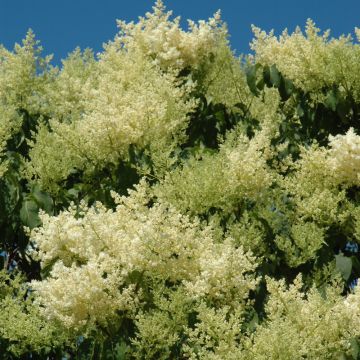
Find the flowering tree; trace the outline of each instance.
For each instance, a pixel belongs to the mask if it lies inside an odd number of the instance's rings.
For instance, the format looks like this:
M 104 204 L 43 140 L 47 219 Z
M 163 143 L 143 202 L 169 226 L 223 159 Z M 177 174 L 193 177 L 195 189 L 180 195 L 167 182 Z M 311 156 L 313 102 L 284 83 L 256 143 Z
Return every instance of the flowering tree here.
M 59 68 L 51 66 L 51 57 L 41 57 L 42 50 L 31 31 L 13 51 L 0 47 L 0 266 L 0 352 L 3 359 L 316 359 L 357 359 L 359 355 L 360 289 L 355 285 L 360 274 L 358 247 L 360 240 L 360 64 L 360 47 L 350 36 L 332 40 L 309 20 L 304 33 L 298 28 L 292 35 L 285 32 L 278 38 L 254 27 L 253 56 L 237 57 L 229 47 L 226 27 L 217 13 L 207 21 L 189 22 L 188 31 L 181 30 L 178 18 L 173 19 L 158 0 L 152 11 L 135 23 L 118 22 L 119 32 L 96 59 L 90 51 L 76 49 Z

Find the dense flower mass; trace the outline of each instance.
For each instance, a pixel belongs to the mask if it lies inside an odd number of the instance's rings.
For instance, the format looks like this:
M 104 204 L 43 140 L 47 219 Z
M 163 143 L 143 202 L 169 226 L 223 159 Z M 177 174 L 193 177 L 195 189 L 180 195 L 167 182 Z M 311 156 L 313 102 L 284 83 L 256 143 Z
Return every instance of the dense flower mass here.
M 104 167 L 106 163 L 116 163 L 127 156 L 127 150 L 130 144 L 142 147 L 148 145 L 154 153 L 168 151 L 176 142 L 175 138 L 181 139 L 188 120 L 188 115 L 197 103 L 192 99 L 187 98 L 192 86 L 185 84 L 180 86 L 174 73 L 162 73 L 160 69 L 150 63 L 138 52 L 126 52 L 114 44 L 108 46 L 98 63 L 94 65 L 95 75 L 91 73 L 81 89 L 82 96 L 79 100 L 82 109 L 79 115 L 75 108 L 74 114 L 70 114 L 68 119 L 52 117 L 47 124 L 40 124 L 35 140 L 31 142 L 30 161 L 27 167 L 28 176 L 38 178 L 40 183 L 52 191 L 55 184 L 67 178 L 73 168 L 90 171 L 96 167 Z M 55 146 L 60 151 L 55 155 L 52 150 Z M 69 81 L 65 77 L 61 81 Z
M 216 52 L 216 47 L 226 36 L 226 30 L 221 26 L 220 17 L 220 12 L 218 12 L 207 22 L 200 20 L 198 24 L 188 19 L 189 32 L 183 31 L 179 26 L 180 16 L 170 21 L 171 11 L 165 13 L 165 8 L 161 1 L 158 0 L 153 8 L 153 13 L 147 13 L 145 18 L 140 17 L 139 21 L 135 25 L 133 22 L 128 24 L 123 21 L 118 21 L 118 26 L 120 30 L 120 34 L 116 39 L 126 50 L 131 51 L 138 48 L 143 54 L 153 59 L 154 63 L 159 65 L 163 68 L 173 67 L 178 68 L 185 68 L 189 66 L 198 66 L 212 53 Z
M 322 34 L 313 21 L 309 19 L 306 24 L 305 35 L 299 27 L 290 35 L 286 29 L 278 39 L 271 31 L 269 34 L 256 27 L 252 27 L 255 37 L 250 47 L 255 51 L 255 58 L 258 63 L 271 65 L 275 64 L 280 71 L 304 90 L 310 91 L 314 91 L 313 96 L 321 96 L 320 89 L 325 86 L 331 86 L 335 84 L 339 86 L 339 91 L 346 93 L 351 91 L 355 99 L 359 101 L 359 80 L 358 73 L 359 65 L 357 60 L 360 50 L 359 44 L 353 45 L 351 36 L 342 36 L 338 39 L 333 38 L 329 39 L 330 31 L 326 31 Z
M 147 201 L 145 183 L 140 187 L 128 197 L 121 198 L 114 194 L 118 204 L 115 211 L 108 210 L 98 203 L 95 208 L 83 207 L 77 219 L 74 207 L 53 218 L 46 214 L 41 215 L 43 227 L 34 229 L 30 237 L 38 248 L 36 256 L 40 259 L 43 266 L 53 264 L 50 276 L 45 280 L 32 282 L 31 287 L 38 292 L 38 300 L 43 306 L 47 317 L 60 319 L 66 326 L 87 326 L 95 321 L 100 323 L 119 310 L 128 310 L 132 307 L 136 308 L 141 300 L 141 294 L 132 293 L 135 287 L 130 278 L 134 272 L 141 273 L 146 277 L 182 283 L 189 297 L 205 297 L 215 300 L 228 302 L 229 298 L 246 299 L 250 290 L 255 288 L 256 282 L 254 275 L 245 274 L 256 269 L 255 260 L 240 248 L 235 251 L 230 239 L 222 244 L 216 244 L 213 240 L 210 227 L 202 229 L 197 221 L 191 221 L 168 205 L 160 203 L 149 209 L 146 205 Z
M 59 67 L 51 66 L 51 57 L 42 58 L 42 50 L 32 31 L 12 51 L 0 47 L 0 269 L 0 357 L 6 359 L 201 359 L 206 360 L 359 359 L 360 267 L 360 110 L 359 45 L 349 36 L 329 40 L 329 32 L 321 33 L 310 19 L 303 34 L 299 27 L 292 35 L 285 32 L 278 38 L 254 27 L 255 38 L 251 45 L 255 55 L 237 57 L 229 46 L 227 30 L 218 12 L 206 21 L 188 21 L 188 30 L 182 29 L 178 19 L 158 0 L 152 10 L 134 24 L 118 20 L 119 32 L 95 57 L 90 50 L 75 49 Z
M 331 136 L 330 139 L 330 144 L 331 148 L 330 155 L 330 161 L 332 169 L 342 181 L 349 183 L 351 185 L 360 185 L 360 175 L 359 171 L 360 167 L 360 136 L 356 135 L 353 128 L 350 128 L 345 135 L 336 135 L 335 137 Z

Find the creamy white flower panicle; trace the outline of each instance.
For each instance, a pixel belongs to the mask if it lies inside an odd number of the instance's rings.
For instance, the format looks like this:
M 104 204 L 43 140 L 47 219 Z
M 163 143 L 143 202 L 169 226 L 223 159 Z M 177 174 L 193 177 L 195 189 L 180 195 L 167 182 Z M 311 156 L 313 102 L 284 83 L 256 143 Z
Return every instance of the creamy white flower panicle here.
M 147 203 L 149 199 L 147 187 L 142 181 L 135 191 L 131 191 L 129 197 L 120 197 L 114 194 L 117 204 L 116 211 L 108 210 L 98 203 L 95 207 L 87 208 L 84 204 L 78 216 L 74 207 L 56 216 L 40 215 L 43 225 L 31 232 L 31 238 L 37 248 L 37 256 L 41 261 L 43 266 L 54 264 L 49 277 L 41 282 L 33 282 L 31 286 L 37 291 L 39 301 L 42 305 L 47 317 L 58 319 L 67 326 L 77 328 L 90 325 L 96 322 L 105 322 L 113 317 L 116 311 L 129 309 L 129 302 L 136 306 L 137 297 L 132 292 L 132 284 L 127 284 L 129 274 L 134 271 L 142 273 L 149 278 L 183 283 L 188 290 L 189 296 L 202 297 L 217 300 L 236 298 L 239 303 L 245 301 L 250 290 L 258 283 L 253 275 L 256 265 L 255 259 L 240 248 L 235 250 L 229 241 L 222 244 L 215 243 L 211 227 L 202 228 L 198 220 L 192 220 L 181 214 L 168 204 L 158 202 L 148 209 Z
M 229 189 L 236 193 L 242 194 L 243 197 L 255 199 L 259 197 L 273 181 L 273 176 L 271 171 L 266 164 L 266 154 L 264 155 L 263 150 L 268 150 L 267 138 L 262 136 L 264 134 L 260 131 L 250 140 L 245 136 L 240 136 L 232 146 L 225 146 L 221 149 L 225 152 L 225 161 L 227 169 L 226 173 L 229 185 Z
M 174 72 L 164 73 L 150 63 L 137 52 L 127 52 L 117 48 L 115 44 L 107 47 L 105 52 L 101 56 L 99 64 L 100 79 L 98 89 L 90 91 L 90 98 L 87 105 L 87 111 L 81 124 L 81 129 L 87 136 L 89 140 L 96 132 L 96 137 L 87 150 L 96 161 L 107 161 L 118 154 L 125 154 L 128 144 L 136 144 L 140 146 L 151 145 L 155 148 L 163 140 L 168 140 L 172 136 L 176 139 L 183 136 L 182 132 L 187 124 L 188 115 L 195 107 L 197 102 L 193 99 L 189 99 L 188 95 L 192 88 L 190 84 L 181 85 Z
M 345 135 L 329 136 L 329 144 L 331 148 L 329 152 L 329 161 L 331 168 L 334 172 L 336 177 L 340 180 L 350 185 L 360 185 L 360 136 L 356 134 L 353 128 L 350 128 Z
M 15 44 L 13 52 L 6 49 L 1 45 L 0 48 L 0 105 L 6 105 L 15 106 L 19 109 L 27 110 L 31 114 L 36 114 L 41 110 L 42 106 L 44 91 L 44 87 L 48 84 L 48 80 L 52 80 L 51 72 L 47 71 L 52 56 L 41 58 L 42 47 L 39 45 L 39 41 L 35 39 L 34 34 L 30 29 L 21 44 Z
M 251 44 L 251 48 L 255 51 L 255 58 L 258 63 L 270 65 L 276 64 L 279 70 L 288 76 L 299 85 L 310 87 L 311 86 L 318 86 L 316 83 L 324 72 L 325 68 L 322 72 L 319 66 L 323 59 L 326 49 L 326 41 L 329 35 L 327 32 L 322 37 L 318 36 L 319 31 L 311 20 L 308 20 L 306 27 L 306 34 L 304 35 L 298 26 L 294 33 L 289 35 L 286 29 L 277 39 L 272 31 L 268 34 L 257 27 L 253 26 L 253 30 L 255 37 Z
M 83 52 L 77 47 L 66 59 L 62 60 L 62 64 L 61 69 L 53 68 L 54 78 L 46 87 L 44 99 L 47 107 L 48 116 L 63 122 L 72 122 L 80 118 L 86 108 L 86 100 L 88 96 L 89 89 L 93 89 L 97 87 L 98 73 L 98 69 L 97 62 L 91 50 L 86 48 Z
M 140 17 L 137 23 L 128 23 L 118 20 L 118 25 L 120 29 L 120 33 L 117 39 L 129 52 L 135 48 L 140 50 L 144 54 L 152 59 L 154 63 L 165 69 L 172 67 L 179 69 L 189 66 L 197 66 L 208 56 L 216 51 L 216 45 L 223 38 L 226 33 L 225 28 L 220 26 L 220 12 L 218 12 L 207 22 L 201 19 L 197 25 L 193 21 L 188 20 L 189 31 L 187 32 L 180 28 L 180 17 L 176 17 L 173 21 L 169 19 L 173 12 L 165 12 L 165 7 L 162 1 L 158 0 L 153 8 L 153 13 L 147 13 L 145 17 Z
M 242 248 L 235 249 L 232 239 L 227 239 L 222 244 L 217 244 L 203 252 L 200 256 L 200 272 L 190 281 L 185 282 L 185 287 L 191 296 L 197 298 L 206 296 L 217 302 L 229 305 L 234 304 L 238 306 L 246 301 L 250 290 L 254 290 L 258 282 L 253 273 L 256 268 L 256 259 L 248 254 L 244 253 Z
M 69 122 L 54 118 L 49 121 L 51 130 L 46 126 L 40 126 L 38 133 L 31 145 L 30 156 L 31 160 L 27 166 L 27 176 L 31 179 L 37 179 L 42 186 L 52 191 L 56 191 L 56 183 L 67 178 L 73 169 L 80 169 L 90 173 L 96 167 L 103 166 L 107 163 L 114 163 L 127 158 L 129 145 L 149 146 L 154 154 L 170 151 L 183 138 L 189 115 L 196 107 L 196 100 L 188 97 L 193 86 L 187 84 L 181 85 L 173 72 L 164 73 L 153 65 L 138 52 L 127 52 L 119 48 L 114 44 L 110 44 L 101 56 L 96 68 L 99 78 L 95 81 L 85 81 L 83 90 L 84 98 Z M 55 147 L 58 151 L 54 152 Z
M 231 212 L 239 201 L 246 199 L 258 200 L 272 183 L 274 179 L 273 173 L 267 164 L 265 153 L 269 153 L 269 142 L 264 134 L 268 132 L 266 125 L 263 131 L 261 130 L 251 139 L 235 131 L 229 134 L 226 140 L 221 144 L 219 152 L 211 155 L 204 153 L 200 159 L 194 158 L 189 159 L 183 167 L 167 173 L 164 180 L 155 188 L 155 192 L 158 197 L 171 203 L 182 211 L 186 211 L 192 214 L 201 213 L 212 207 L 220 208 L 225 211 Z
M 0 44 L 0 157 L 6 150 L 7 141 L 20 130 L 23 120 L 23 114 L 25 110 L 29 114 L 39 114 L 43 109 L 43 104 L 42 97 L 44 94 L 44 85 L 48 84 L 48 80 L 51 76 L 48 71 L 41 72 L 48 67 L 51 56 L 42 59 L 40 56 L 42 49 L 35 37 L 33 32 L 30 29 L 21 44 L 15 44 L 13 52 L 6 49 Z M 0 160 L 0 178 L 7 168 L 7 162 Z
M 341 352 L 350 353 L 352 339 L 359 336 L 359 318 L 360 294 L 358 286 L 354 293 L 347 296 L 345 300 L 341 294 L 342 288 L 336 284 L 328 287 L 324 294 L 314 287 L 304 295 L 303 284 L 300 274 L 288 288 L 283 280 L 277 281 L 267 277 L 267 287 L 270 293 L 269 300 L 265 308 L 267 316 L 266 321 L 257 327 L 253 337 L 246 340 L 245 345 L 246 350 L 242 353 L 244 359 L 255 360 L 284 358 L 289 359 L 301 359 L 305 357 L 316 359 L 324 358 L 335 359 Z
M 314 91 L 313 96 L 321 96 L 319 90 L 325 86 L 330 86 L 334 84 L 340 85 L 339 90 L 345 93 L 351 91 L 355 98 L 359 101 L 360 91 L 359 63 L 358 59 L 360 52 L 360 48 L 358 44 L 353 44 L 351 36 L 342 36 L 337 39 L 333 38 L 329 39 L 330 31 L 325 31 L 322 35 L 313 21 L 309 19 L 306 24 L 305 35 L 298 26 L 291 35 L 286 29 L 277 39 L 272 30 L 269 34 L 253 25 L 253 31 L 255 37 L 250 46 L 255 52 L 254 60 L 258 63 L 271 66 L 275 64 L 281 73 L 290 79 L 298 86 L 307 91 Z
M 0 123 L 0 157 L 4 154 L 6 150 L 7 141 L 11 138 L 12 135 L 18 131 L 20 127 L 22 122 L 21 118 L 17 112 L 15 106 L 7 105 L 5 106 L 0 103 L 0 112 L 1 116 Z M 7 162 L 3 160 L 0 160 L 0 178 L 6 172 L 7 166 Z
M 183 347 L 186 357 L 192 360 L 230 360 L 245 359 L 241 346 L 238 340 L 242 338 L 241 329 L 241 325 L 243 321 L 242 317 L 243 315 L 241 307 L 235 307 L 234 311 L 228 306 L 214 308 L 206 306 L 206 303 L 202 303 L 196 308 L 200 322 L 192 329 L 187 327 L 187 340 Z
M 275 240 L 274 240 L 279 249 L 283 251 L 285 254 L 286 259 L 289 265 L 295 267 L 308 261 L 316 256 L 316 252 L 324 245 L 324 237 L 323 230 L 313 222 L 306 222 L 302 223 L 296 223 L 291 226 L 291 239 L 287 236 L 276 236 Z
M 113 219 L 106 220 L 111 216 L 112 212 L 107 210 L 98 203 L 96 207 L 88 209 L 82 202 L 83 211 L 80 213 L 84 215 L 80 218 L 76 216 L 77 209 L 73 206 L 66 211 L 61 212 L 58 216 L 50 216 L 41 210 L 39 215 L 42 221 L 42 227 L 33 229 L 31 235 L 32 239 L 36 239 L 37 251 L 33 252 L 32 256 L 41 260 L 42 266 L 45 267 L 55 259 L 61 260 L 65 266 L 70 266 L 74 263 L 85 263 L 91 258 L 101 253 L 105 245 L 99 238 L 94 228 L 99 224 L 98 219 L 100 215 L 105 224 Z
M 124 280 L 121 276 L 115 261 L 102 253 L 95 259 L 89 260 L 85 265 L 77 266 L 74 264 L 70 267 L 65 266 L 61 261 L 57 261 L 52 268 L 51 275 L 47 280 L 39 281 L 32 281 L 31 286 L 37 294 L 36 301 L 45 317 L 51 321 L 59 321 L 67 328 L 77 331 L 84 328 L 90 328 L 96 324 L 106 326 L 110 320 L 114 320 L 117 311 L 122 310 L 122 311 L 129 310 L 136 307 L 137 297 L 134 292 L 134 286 L 132 285 L 120 289 L 123 284 Z

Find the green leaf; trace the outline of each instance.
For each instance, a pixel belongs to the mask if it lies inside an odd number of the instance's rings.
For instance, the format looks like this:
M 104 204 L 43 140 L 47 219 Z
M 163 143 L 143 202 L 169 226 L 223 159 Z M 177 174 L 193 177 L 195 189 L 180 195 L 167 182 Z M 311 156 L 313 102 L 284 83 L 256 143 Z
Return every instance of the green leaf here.
M 54 265 L 59 259 L 57 256 L 56 258 L 52 259 L 47 265 L 43 266 L 41 270 L 41 276 L 43 280 L 49 276 L 52 269 Z
M 269 66 L 265 65 L 263 68 L 263 79 L 265 83 L 268 87 L 272 87 L 272 84 L 270 78 L 270 71 Z
M 53 208 L 53 201 L 50 195 L 40 190 L 39 186 L 35 185 L 32 189 L 31 195 L 33 199 L 37 204 L 38 206 L 49 214 L 52 214 Z
M 330 90 L 328 93 L 326 98 L 325 99 L 324 104 L 327 108 L 333 110 L 331 111 L 336 111 L 337 106 L 339 102 L 336 92 L 334 90 Z
M 350 340 L 351 350 L 350 349 L 351 353 L 351 354 L 354 359 L 357 359 L 359 355 L 360 348 L 359 347 L 358 341 L 354 338 Z
M 300 103 L 299 103 L 296 108 L 297 115 L 300 117 L 303 117 L 305 114 L 304 110 L 301 105 Z
M 341 98 L 338 98 L 338 101 L 336 109 L 337 113 L 343 122 L 347 122 L 347 118 L 350 114 L 352 109 L 351 104 L 350 102 L 345 99 Z
M 288 96 L 292 96 L 290 95 L 295 91 L 295 87 L 292 81 L 288 79 L 284 79 L 285 91 Z
M 275 65 L 272 65 L 269 70 L 270 80 L 273 86 L 278 87 L 276 88 L 280 87 L 281 81 L 281 75 L 279 71 L 278 70 Z
M 356 256 L 351 256 L 352 263 L 353 267 L 354 270 L 360 273 L 360 262 L 357 258 Z
M 255 330 L 259 323 L 259 317 L 256 311 L 255 310 L 251 319 L 247 324 L 247 329 L 252 332 Z
M 124 341 L 121 341 L 120 343 L 116 345 L 115 352 L 115 359 L 118 360 L 125 360 L 127 357 L 129 350 L 128 346 L 127 345 Z
M 69 198 L 78 199 L 79 194 L 80 190 L 78 189 L 72 188 L 68 190 L 67 193 L 67 194 Z
M 351 274 L 352 268 L 352 262 L 351 258 L 344 256 L 341 252 L 339 255 L 335 255 L 336 263 L 336 268 L 341 274 L 344 280 L 348 280 Z
M 294 93 L 295 89 L 295 87 L 291 80 L 284 78 L 283 77 L 279 87 L 279 92 L 281 97 L 283 101 L 285 101 Z
M 257 82 L 256 86 L 259 90 L 263 90 L 265 85 L 265 82 L 263 78 L 262 78 Z
M 9 169 L 3 178 L 0 182 L 0 188 L 1 206 L 5 212 L 6 212 L 7 216 L 13 212 L 17 206 L 20 200 L 21 196 L 21 187 L 18 180 L 16 171 L 12 169 Z
M 256 75 L 257 71 L 260 66 L 260 64 L 256 64 L 256 65 L 251 66 L 246 69 L 246 77 L 249 88 L 253 94 L 257 96 L 259 93 L 256 82 Z
M 28 199 L 26 199 L 23 203 L 21 208 L 20 211 L 20 218 L 23 224 L 31 229 L 41 224 L 41 221 L 38 215 L 39 208 L 37 204 L 34 200 Z

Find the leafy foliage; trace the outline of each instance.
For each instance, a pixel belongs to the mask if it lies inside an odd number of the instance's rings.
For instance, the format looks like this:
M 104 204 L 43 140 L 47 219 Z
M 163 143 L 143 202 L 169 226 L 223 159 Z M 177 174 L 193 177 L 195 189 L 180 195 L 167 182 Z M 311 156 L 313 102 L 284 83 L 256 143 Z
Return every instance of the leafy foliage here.
M 119 23 L 119 33 L 96 59 L 90 50 L 75 50 L 59 69 L 51 66 L 51 57 L 41 57 L 41 49 L 32 32 L 12 52 L 0 47 L 0 274 L 0 352 L 3 359 L 278 359 L 359 359 L 360 269 L 360 110 L 359 45 L 347 37 L 330 40 L 309 20 L 305 32 L 283 33 L 278 39 L 254 27 L 253 56 L 237 58 L 228 46 L 226 27 L 217 13 L 207 21 L 190 22 L 188 31 L 181 30 L 178 19 L 173 19 L 159 0 L 151 12 L 134 24 Z

